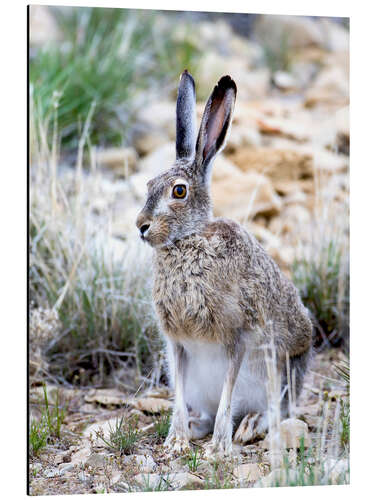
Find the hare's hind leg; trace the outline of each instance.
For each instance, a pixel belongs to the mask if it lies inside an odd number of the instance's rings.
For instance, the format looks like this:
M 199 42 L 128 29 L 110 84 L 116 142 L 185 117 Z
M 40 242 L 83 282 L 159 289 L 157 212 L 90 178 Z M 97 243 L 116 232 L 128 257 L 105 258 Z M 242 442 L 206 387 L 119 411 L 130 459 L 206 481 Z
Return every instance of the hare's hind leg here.
M 240 424 L 237 429 L 234 436 L 234 442 L 245 444 L 246 443 L 251 442 L 257 439 L 263 438 L 268 429 L 268 418 L 267 411 L 263 413 L 249 413 L 241 420 Z
M 233 427 L 232 420 L 232 394 L 245 353 L 245 344 L 239 335 L 238 342 L 232 348 L 227 350 L 228 356 L 228 368 L 225 377 L 218 409 L 216 416 L 214 430 L 212 439 L 206 450 L 206 455 L 211 456 L 216 454 L 225 455 L 230 454 L 232 450 L 232 431 Z
M 179 452 L 185 449 L 189 448 L 189 440 L 188 417 L 187 407 L 185 401 L 184 390 L 186 371 L 186 353 L 182 345 L 173 341 L 171 344 L 172 350 L 174 379 L 175 399 L 172 420 L 170 429 L 164 445 L 165 446 Z

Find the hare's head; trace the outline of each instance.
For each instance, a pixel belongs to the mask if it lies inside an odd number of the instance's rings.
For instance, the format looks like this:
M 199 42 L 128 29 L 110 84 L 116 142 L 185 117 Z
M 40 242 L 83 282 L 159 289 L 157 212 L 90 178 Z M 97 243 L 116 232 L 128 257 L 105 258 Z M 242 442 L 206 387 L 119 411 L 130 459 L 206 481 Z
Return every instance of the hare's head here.
M 148 192 L 146 204 L 138 216 L 136 224 L 143 239 L 155 247 L 167 246 L 188 235 L 200 231 L 211 217 L 212 213 L 210 197 L 210 187 L 211 169 L 214 158 L 225 145 L 225 140 L 230 126 L 236 95 L 236 86 L 233 80 L 228 76 L 222 77 L 214 89 L 206 104 L 199 132 L 196 138 L 195 93 L 195 85 L 192 76 L 185 70 L 181 77 L 178 93 L 176 113 L 176 161 L 169 169 L 148 182 Z

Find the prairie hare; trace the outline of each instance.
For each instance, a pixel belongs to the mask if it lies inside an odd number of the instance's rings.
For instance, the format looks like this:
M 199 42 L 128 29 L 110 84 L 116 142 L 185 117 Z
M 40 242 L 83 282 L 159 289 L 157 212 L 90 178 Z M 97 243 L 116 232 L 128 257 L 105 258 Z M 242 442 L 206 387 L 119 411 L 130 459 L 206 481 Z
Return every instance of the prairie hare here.
M 257 415 L 251 421 L 252 434 L 250 440 L 264 433 L 268 428 L 267 405 L 267 373 L 264 346 L 272 344 L 276 352 L 277 370 L 282 382 L 280 399 L 283 415 L 287 412 L 286 366 L 288 358 L 295 383 L 295 392 L 298 396 L 311 351 L 312 325 L 295 287 L 283 274 L 254 237 L 233 220 L 213 217 L 210 195 L 210 183 L 213 160 L 223 147 L 230 127 L 236 96 L 236 85 L 229 75 L 222 77 L 207 101 L 199 131 L 196 136 L 195 99 L 195 84 L 191 75 L 185 70 L 181 76 L 178 92 L 176 116 L 176 161 L 169 169 L 148 182 L 147 200 L 136 221 L 142 239 L 154 247 L 154 273 L 153 298 L 160 325 L 165 337 L 170 380 L 175 392 L 174 408 L 170 430 L 165 445 L 178 452 L 189 446 L 189 440 L 202 438 L 212 431 L 214 436 L 206 448 L 206 454 L 229 454 L 232 448 L 233 421 L 250 414 Z

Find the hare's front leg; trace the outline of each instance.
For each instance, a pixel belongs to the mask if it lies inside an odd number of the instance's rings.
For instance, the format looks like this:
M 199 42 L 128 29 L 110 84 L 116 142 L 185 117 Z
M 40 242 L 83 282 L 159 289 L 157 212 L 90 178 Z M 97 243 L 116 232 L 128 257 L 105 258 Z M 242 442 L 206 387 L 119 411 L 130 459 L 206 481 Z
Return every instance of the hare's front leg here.
M 232 449 L 232 395 L 233 391 L 245 352 L 245 345 L 241 340 L 233 347 L 227 349 L 229 361 L 228 368 L 225 377 L 216 418 L 212 440 L 206 449 L 206 456 L 218 455 L 227 455 L 231 453 Z
M 168 435 L 163 445 L 175 451 L 179 452 L 190 447 L 189 446 L 188 413 L 185 400 L 184 391 L 186 371 L 186 364 L 187 362 L 186 353 L 182 345 L 173 341 L 172 343 L 172 347 L 174 370 L 174 375 L 175 381 L 174 385 L 175 391 L 175 397 L 173 413 L 171 425 Z

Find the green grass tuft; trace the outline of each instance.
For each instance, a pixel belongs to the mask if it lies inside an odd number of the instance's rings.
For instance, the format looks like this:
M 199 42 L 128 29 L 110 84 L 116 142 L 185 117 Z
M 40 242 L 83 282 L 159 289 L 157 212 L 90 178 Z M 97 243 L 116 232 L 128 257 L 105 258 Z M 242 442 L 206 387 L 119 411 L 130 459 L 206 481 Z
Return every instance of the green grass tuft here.
M 33 51 L 30 60 L 30 81 L 38 115 L 51 132 L 53 127 L 53 115 L 57 112 L 58 127 L 64 148 L 74 152 L 83 129 L 83 125 L 93 103 L 95 103 L 90 140 L 97 145 L 120 145 L 129 141 L 129 134 L 139 108 L 145 102 L 138 99 L 140 93 L 165 88 L 186 66 L 193 69 L 200 54 L 200 49 L 186 39 L 178 40 L 174 35 L 174 23 L 162 32 L 158 32 L 157 12 L 123 9 L 95 8 L 69 8 L 59 7 L 51 10 L 55 17 L 62 35 L 62 42 L 51 43 Z
M 104 437 L 103 432 L 98 430 L 96 433 L 97 437 L 101 439 L 109 448 L 122 454 L 130 454 L 134 449 L 136 444 L 140 437 L 140 434 L 137 428 L 138 419 L 135 417 L 129 418 L 126 423 L 124 417 L 119 418 L 121 419 L 116 419 L 115 427 L 110 427 L 108 439 Z
M 41 450 L 46 446 L 49 433 L 49 430 L 44 418 L 43 418 L 38 421 L 32 418 L 29 429 L 29 445 L 30 453 L 35 454 L 33 455 L 38 455 Z
M 158 417 L 156 418 L 155 427 L 155 431 L 157 436 L 160 440 L 164 440 L 167 436 L 169 431 L 171 420 L 171 412 L 169 411 L 162 411 Z
M 186 462 L 191 473 L 192 472 L 196 472 L 198 468 L 201 464 L 202 463 L 201 458 L 201 452 L 197 449 L 199 448 L 195 448 L 194 450 L 189 449 L 189 454 L 186 459 Z

